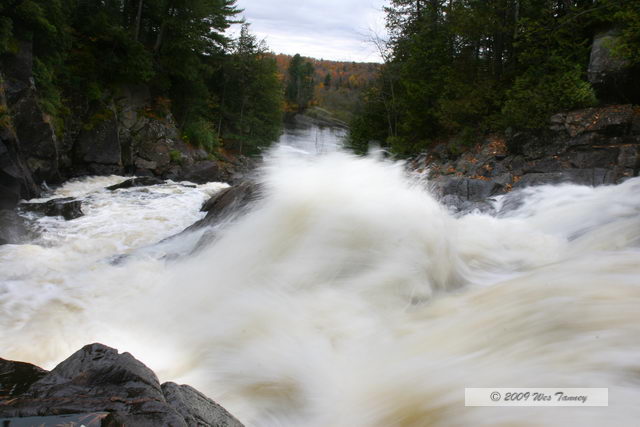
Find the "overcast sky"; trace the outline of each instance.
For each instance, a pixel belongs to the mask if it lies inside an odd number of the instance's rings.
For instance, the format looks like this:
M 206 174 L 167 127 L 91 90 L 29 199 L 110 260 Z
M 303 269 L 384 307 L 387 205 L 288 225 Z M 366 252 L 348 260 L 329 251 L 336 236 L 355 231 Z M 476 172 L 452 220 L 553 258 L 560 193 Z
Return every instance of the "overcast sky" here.
M 374 46 L 366 41 L 372 32 L 384 34 L 384 14 L 381 10 L 388 0 L 238 0 L 237 5 L 244 10 L 243 15 L 250 24 L 250 31 L 261 39 L 265 39 L 270 49 L 276 53 L 294 54 L 299 53 L 303 56 L 344 61 L 369 62 L 381 62 Z

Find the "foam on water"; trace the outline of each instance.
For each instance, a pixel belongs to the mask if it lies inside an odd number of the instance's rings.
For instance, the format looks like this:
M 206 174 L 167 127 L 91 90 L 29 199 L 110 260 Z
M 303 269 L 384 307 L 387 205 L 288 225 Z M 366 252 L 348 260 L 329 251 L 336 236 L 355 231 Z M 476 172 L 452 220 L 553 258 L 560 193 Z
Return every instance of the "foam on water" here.
M 201 201 L 221 187 L 212 184 L 192 189 L 174 185 L 108 192 L 100 189 L 117 178 L 91 178 L 67 185 L 55 195 L 85 195 L 85 217 L 68 222 L 50 218 L 38 220 L 45 232 L 39 244 L 0 247 L 0 356 L 52 366 L 86 343 L 97 341 L 131 352 L 166 379 L 190 384 L 211 396 L 248 425 L 320 426 L 529 425 L 634 425 L 640 414 L 640 228 L 640 178 L 613 187 L 548 186 L 528 189 L 522 205 L 498 218 L 479 214 L 454 218 L 425 191 L 405 176 L 402 165 L 333 151 L 316 159 L 281 150 L 266 163 L 261 179 L 265 186 L 264 196 L 249 213 L 226 224 L 215 243 L 191 257 L 172 262 L 132 250 L 159 240 L 198 220 Z M 464 408 L 464 387 L 609 387 L 609 408 Z M 128 261 L 115 266 L 104 260 L 124 251 L 134 253 Z

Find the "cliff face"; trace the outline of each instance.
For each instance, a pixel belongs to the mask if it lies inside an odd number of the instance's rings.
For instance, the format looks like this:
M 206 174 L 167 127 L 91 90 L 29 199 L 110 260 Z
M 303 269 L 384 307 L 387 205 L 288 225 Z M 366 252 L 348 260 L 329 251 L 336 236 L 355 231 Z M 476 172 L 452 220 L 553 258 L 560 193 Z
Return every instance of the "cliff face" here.
M 413 159 L 410 163 L 411 169 L 426 173 L 433 185 L 436 193 L 442 197 L 443 202 L 457 211 L 468 211 L 475 208 L 490 209 L 489 205 L 485 202 L 487 198 L 531 185 L 570 183 L 594 186 L 618 183 L 628 178 L 638 176 L 640 167 L 640 108 L 632 105 L 614 105 L 606 107 L 593 108 L 558 114 L 551 117 L 549 128 L 535 133 L 519 133 L 509 137 L 493 136 L 458 157 L 452 156 L 443 144 L 431 152 Z
M 55 128 L 53 121 L 41 108 L 33 75 L 33 56 L 31 42 L 22 42 L 16 55 L 5 55 L 0 58 L 0 209 L 11 209 L 20 200 L 37 196 L 40 183 L 57 184 L 73 177 L 110 174 L 152 176 L 164 179 L 189 180 L 200 183 L 210 181 L 232 181 L 249 168 L 247 161 L 233 158 L 218 159 L 201 149 L 191 147 L 182 140 L 176 123 L 167 106 L 152 97 L 145 86 L 124 86 L 115 89 L 98 104 L 80 100 L 70 101 L 68 106 L 71 112 L 65 119 L 64 131 Z

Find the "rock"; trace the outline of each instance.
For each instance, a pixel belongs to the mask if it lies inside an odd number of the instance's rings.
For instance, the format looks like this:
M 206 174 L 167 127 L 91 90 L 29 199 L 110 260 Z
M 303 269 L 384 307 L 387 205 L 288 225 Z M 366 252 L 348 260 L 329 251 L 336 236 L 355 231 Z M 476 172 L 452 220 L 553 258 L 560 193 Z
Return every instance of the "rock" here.
M 188 170 L 184 174 L 184 180 L 200 184 L 211 182 L 225 182 L 227 177 L 227 176 L 216 162 L 207 160 L 205 161 L 198 161 Z
M 13 209 L 21 199 L 27 199 L 39 196 L 39 189 L 33 180 L 32 176 L 23 159 L 20 149 L 19 143 L 14 133 L 8 128 L 4 127 L 0 127 L 0 209 Z
M 120 189 L 124 189 L 128 188 L 137 187 L 157 185 L 163 184 L 164 182 L 163 180 L 155 177 L 145 176 L 141 177 L 135 177 L 124 181 L 118 184 L 113 185 L 105 188 L 112 191 Z
M 193 426 L 210 425 L 222 427 L 242 427 L 242 424 L 222 407 L 193 388 L 187 385 L 178 385 L 172 382 L 162 383 L 162 390 L 168 404 L 182 416 L 189 426 Z
M 30 239 L 31 235 L 25 224 L 25 220 L 21 217 L 13 210 L 1 209 L 0 212 L 0 245 L 7 244 L 20 244 L 24 243 Z
M 202 205 L 201 211 L 207 211 L 207 216 L 189 227 L 184 231 L 190 231 L 209 226 L 214 225 L 230 215 L 238 214 L 248 207 L 261 196 L 262 189 L 261 185 L 250 181 L 246 181 L 241 184 L 224 189 L 217 193 Z
M 599 168 L 612 168 L 617 162 L 619 155 L 619 150 L 616 148 L 599 148 L 593 149 L 593 148 L 587 151 L 579 151 L 568 153 L 568 159 L 573 166 L 580 169 Z
M 570 112 L 566 114 L 564 126 L 570 137 L 573 138 L 586 132 L 596 132 L 607 135 L 614 136 L 622 136 L 631 134 L 632 126 L 635 117 L 638 113 L 632 105 L 611 105 L 606 107 L 596 108 L 589 108 Z
M 640 167 L 640 141 L 637 145 L 628 145 L 620 147 L 619 154 L 617 162 L 622 167 L 631 169 L 636 170 Z
M 23 203 L 19 206 L 25 210 L 40 213 L 46 216 L 61 216 L 68 220 L 78 218 L 84 215 L 81 208 L 81 201 L 70 197 L 68 198 L 60 198 L 41 203 Z
M 514 186 L 514 188 L 521 188 L 529 186 L 534 186 L 556 184 L 567 182 L 569 180 L 568 176 L 561 172 L 551 172 L 547 173 L 530 173 L 522 176 L 522 177 Z
M 10 395 L 0 395 L 0 418 L 7 417 L 9 422 L 16 417 L 51 417 L 59 419 L 66 414 L 80 415 L 103 421 L 97 426 L 243 426 L 240 422 L 219 405 L 190 387 L 167 383 L 161 386 L 154 372 L 128 353 L 119 354 L 116 350 L 100 344 L 92 344 L 82 348 L 49 372 L 18 362 L 2 361 L 3 372 L 24 372 L 24 375 L 11 374 L 2 378 L 2 390 L 13 390 Z
M 620 31 L 614 28 L 595 35 L 592 46 L 588 68 L 588 79 L 596 91 L 600 101 L 609 103 L 614 102 L 638 102 L 640 91 L 640 85 L 637 81 L 637 67 L 631 67 L 628 61 L 617 57 L 612 50 L 618 42 Z
M 111 110 L 104 112 L 107 117 L 103 118 L 99 123 L 94 124 L 91 128 L 82 130 L 79 135 L 74 147 L 75 152 L 74 155 L 77 168 L 84 168 L 89 174 L 95 174 L 122 173 L 124 169 L 122 163 L 122 154 L 118 132 L 118 123 Z
M 32 364 L 7 360 L 0 358 L 0 401 L 9 399 L 20 395 L 26 392 L 32 384 L 39 380 L 47 374 L 46 371 Z
M 20 143 L 20 150 L 26 165 L 30 170 L 32 176 L 36 183 L 46 181 L 50 183 L 57 183 L 61 181 L 58 165 L 58 141 L 49 117 L 40 107 L 33 78 L 32 69 L 33 64 L 32 41 L 21 41 L 17 43 L 19 47 L 15 54 L 3 55 L 1 64 L 4 77 L 4 91 L 6 95 L 6 104 L 9 109 L 13 126 L 16 136 Z
M 440 177 L 439 182 L 435 185 L 439 188 L 439 192 L 442 197 L 449 195 L 457 196 L 464 201 L 479 202 L 495 194 L 499 191 L 501 186 L 497 183 L 491 180 L 485 180 L 462 177 L 448 177 Z

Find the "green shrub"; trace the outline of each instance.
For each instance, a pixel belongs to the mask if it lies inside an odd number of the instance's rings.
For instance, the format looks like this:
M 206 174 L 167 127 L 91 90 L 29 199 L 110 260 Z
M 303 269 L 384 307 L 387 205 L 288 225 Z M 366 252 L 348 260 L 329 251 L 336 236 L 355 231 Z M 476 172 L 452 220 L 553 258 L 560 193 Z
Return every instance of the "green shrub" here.
M 176 150 L 173 150 L 169 152 L 170 160 L 173 163 L 181 164 L 183 159 L 182 158 L 182 154 L 180 151 Z
M 185 141 L 197 147 L 201 147 L 210 152 L 214 150 L 219 144 L 219 143 L 212 124 L 202 119 L 188 123 L 184 128 L 183 135 Z
M 591 106 L 597 103 L 595 94 L 590 84 L 582 79 L 582 71 L 576 67 L 566 71 L 547 74 L 529 73 L 517 78 L 513 86 L 507 93 L 507 100 L 502 111 L 505 126 L 523 129 L 533 129 L 545 127 L 550 116 L 556 112 Z

